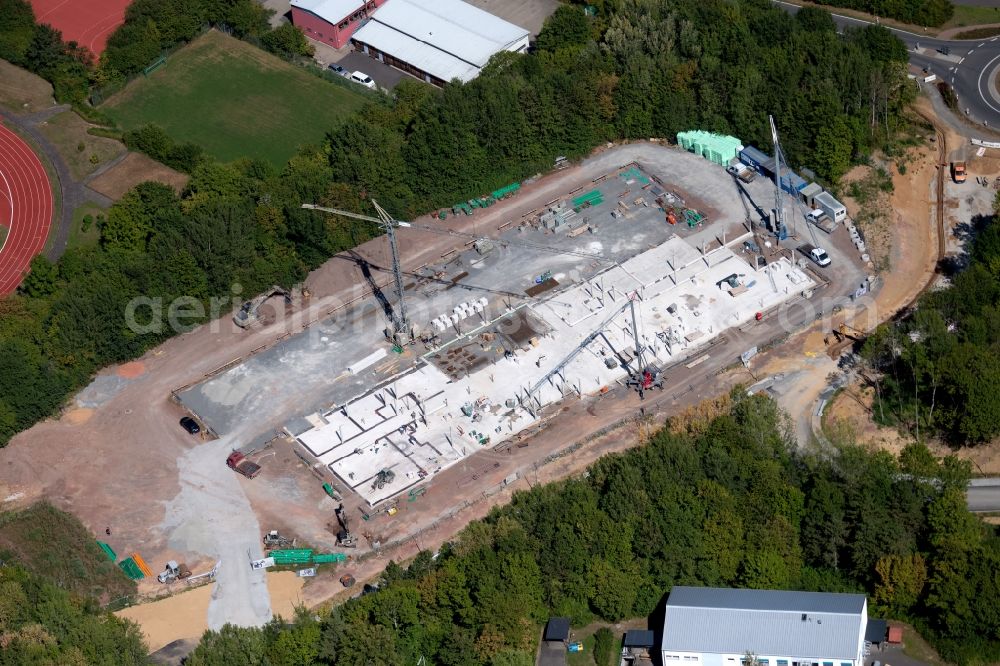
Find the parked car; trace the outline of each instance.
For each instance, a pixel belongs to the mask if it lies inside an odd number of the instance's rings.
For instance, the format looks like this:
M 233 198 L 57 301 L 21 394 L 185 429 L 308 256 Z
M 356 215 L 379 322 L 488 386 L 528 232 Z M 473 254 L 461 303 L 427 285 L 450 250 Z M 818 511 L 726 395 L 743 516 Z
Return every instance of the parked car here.
M 360 84 L 370 89 L 376 89 L 376 84 L 373 79 L 363 72 L 355 71 L 350 76 L 350 80 Z
M 346 77 L 350 76 L 350 74 L 345 68 L 338 64 L 329 64 L 328 69 L 337 74 Z
M 181 426 L 190 434 L 194 435 L 200 433 L 201 429 L 197 422 L 193 419 L 186 416 L 181 418 L 179 422 Z
M 937 51 L 945 56 L 950 55 L 950 47 L 946 46 L 942 46 L 937 49 Z

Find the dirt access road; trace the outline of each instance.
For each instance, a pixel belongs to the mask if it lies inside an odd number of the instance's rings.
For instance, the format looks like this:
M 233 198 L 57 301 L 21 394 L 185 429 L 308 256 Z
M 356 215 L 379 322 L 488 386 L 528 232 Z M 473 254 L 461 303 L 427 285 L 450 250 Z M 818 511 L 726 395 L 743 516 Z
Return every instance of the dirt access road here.
M 771 355 L 761 370 L 761 375 L 785 375 L 776 394 L 778 402 L 794 419 L 797 438 L 801 446 L 811 442 L 820 426 L 817 411 L 819 398 L 829 384 L 829 377 L 838 371 L 837 362 L 826 355 L 826 339 L 832 326 L 845 322 L 861 331 L 869 331 L 912 303 L 937 281 L 936 267 L 946 251 L 946 239 L 954 236 L 957 219 L 946 216 L 945 209 L 957 206 L 957 202 L 948 199 L 945 188 L 949 159 L 960 159 L 953 154 L 965 146 L 967 140 L 942 121 L 929 100 L 921 96 L 915 106 L 917 112 L 935 126 L 936 140 L 932 145 L 921 147 L 904 175 L 893 169 L 892 174 L 894 189 L 891 198 L 892 215 L 890 269 L 881 276 L 882 284 L 873 301 L 866 302 L 863 308 L 847 309 L 824 329 L 813 330 L 792 341 L 781 351 Z M 852 216 L 858 212 L 848 209 Z
M 221 463 L 235 440 L 202 441 L 189 436 L 176 425 L 182 410 L 168 398 L 173 389 L 198 381 L 211 372 L 369 293 L 365 281 L 355 263 L 334 259 L 310 276 L 307 284 L 313 296 L 306 310 L 278 325 L 252 331 L 237 330 L 227 316 L 168 341 L 136 362 L 103 372 L 77 399 L 78 408 L 20 434 L 0 455 L 0 497 L 17 497 L 19 502 L 45 497 L 78 516 L 96 534 L 113 526 L 112 547 L 120 553 L 141 552 L 156 570 L 169 558 L 185 559 L 195 569 L 221 557 L 223 564 L 208 611 L 208 626 L 215 629 L 227 621 L 255 625 L 269 620 L 272 611 L 263 573 L 251 571 L 245 559 L 260 555 L 261 513 L 281 514 L 280 486 L 268 493 L 266 484 L 243 481 Z M 439 477 L 425 499 L 405 506 L 394 522 L 382 515 L 370 531 L 384 534 L 382 555 L 353 562 L 359 580 L 377 574 L 387 558 L 404 559 L 421 547 L 432 548 L 509 495 L 512 490 L 580 471 L 599 454 L 635 445 L 634 417 L 641 407 L 652 418 L 687 407 L 739 381 L 750 381 L 746 372 L 715 376 L 745 349 L 774 336 L 765 323 L 736 331 L 703 363 L 675 372 L 677 390 L 640 404 L 634 395 L 609 396 L 566 404 L 528 448 L 475 456 Z M 579 166 L 559 171 L 523 188 L 512 204 L 480 211 L 473 217 L 448 220 L 448 227 L 480 234 L 512 221 L 585 183 L 631 162 L 663 159 L 663 148 L 647 142 L 600 151 Z M 462 242 L 449 237 L 408 229 L 399 234 L 407 271 L 432 262 Z M 376 240 L 356 250 L 373 264 L 386 265 L 384 240 Z M 332 594 L 331 576 L 305 589 L 308 601 L 317 602 Z M 330 520 L 329 507 L 314 500 L 297 508 L 302 513 L 328 512 L 313 521 Z M 504 479 L 516 473 L 519 482 L 505 487 Z M 142 591 L 155 592 L 156 583 L 145 582 Z M 607 429 L 611 432 L 595 439 L 591 434 Z M 275 447 L 275 457 L 292 455 Z

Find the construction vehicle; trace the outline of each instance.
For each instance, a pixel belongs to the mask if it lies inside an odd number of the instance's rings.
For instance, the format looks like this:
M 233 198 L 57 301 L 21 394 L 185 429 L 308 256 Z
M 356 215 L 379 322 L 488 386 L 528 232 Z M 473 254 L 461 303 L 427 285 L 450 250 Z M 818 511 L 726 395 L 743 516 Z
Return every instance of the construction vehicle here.
M 866 337 L 864 332 L 843 322 L 841 325 L 832 330 L 832 341 L 828 335 L 824 341 L 828 346 L 827 352 L 830 358 L 836 359 L 849 347 L 855 343 L 860 343 L 864 341 Z
M 240 451 L 233 451 L 227 458 L 226 463 L 228 467 L 249 479 L 255 478 L 261 472 L 261 466 L 247 459 L 244 453 Z
M 250 300 L 245 302 L 233 317 L 233 321 L 242 328 L 249 328 L 258 322 L 258 311 L 262 304 L 273 296 L 283 296 L 286 304 L 292 304 L 292 294 L 287 290 L 277 285 L 273 285 L 270 289 Z
M 837 225 L 824 210 L 818 209 L 812 209 L 806 216 L 807 221 L 828 234 L 832 234 L 836 230 Z
M 655 388 L 663 389 L 664 379 L 659 369 L 651 365 L 645 368 L 641 374 L 636 374 L 627 381 L 626 385 L 636 389 L 639 393 L 640 397 L 644 397 L 645 391 Z
M 161 573 L 157 575 L 157 579 L 160 583 L 165 584 L 173 582 L 177 580 L 189 578 L 192 574 L 186 564 L 173 560 L 167 562 L 165 569 Z
M 372 485 L 372 490 L 378 490 L 392 483 L 395 477 L 395 473 L 389 469 L 383 469 L 378 472 Z
M 338 545 L 347 548 L 353 548 L 357 547 L 357 537 L 350 532 L 349 527 L 349 521 L 342 503 L 335 511 L 340 528 L 336 535 Z
M 798 250 L 808 257 L 819 266 L 824 267 L 831 265 L 831 259 L 825 250 L 810 244 L 804 244 L 798 247 Z
M 281 535 L 278 530 L 272 530 L 263 536 L 263 543 L 266 548 L 284 548 L 282 547 L 294 548 L 296 540 L 294 538 L 290 539 Z
M 967 178 L 966 162 L 962 161 L 952 162 L 951 167 L 952 176 L 955 183 L 964 183 Z
M 207 571 L 193 576 L 186 564 L 170 560 L 167 564 L 163 572 L 157 575 L 157 580 L 161 583 L 168 584 L 178 580 L 184 580 L 189 583 L 204 578 L 214 579 L 216 576 L 221 565 L 221 560 L 217 561 L 213 567 Z
M 867 338 L 864 332 L 843 322 L 840 326 L 833 330 L 833 334 L 838 342 L 842 342 L 846 340 L 850 340 L 856 342 L 862 342 Z

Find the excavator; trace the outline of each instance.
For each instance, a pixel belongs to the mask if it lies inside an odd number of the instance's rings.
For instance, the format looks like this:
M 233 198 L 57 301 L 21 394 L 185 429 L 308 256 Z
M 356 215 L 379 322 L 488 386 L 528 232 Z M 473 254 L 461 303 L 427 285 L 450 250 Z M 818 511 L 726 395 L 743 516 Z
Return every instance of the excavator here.
M 250 328 L 258 322 L 258 311 L 262 304 L 273 296 L 283 296 L 286 304 L 291 304 L 293 300 L 291 292 L 278 285 L 273 285 L 268 290 L 252 299 L 243 303 L 241 307 L 233 317 L 234 323 L 242 328 Z
M 843 323 L 831 331 L 833 340 L 831 340 L 829 335 L 825 340 L 828 346 L 828 355 L 832 358 L 836 359 L 850 344 L 863 342 L 867 337 L 864 332 L 856 328 L 845 323 Z
M 343 504 L 340 504 L 335 511 L 341 529 L 336 534 L 338 546 L 348 548 L 357 548 L 357 537 L 350 532 L 348 518 L 345 510 Z

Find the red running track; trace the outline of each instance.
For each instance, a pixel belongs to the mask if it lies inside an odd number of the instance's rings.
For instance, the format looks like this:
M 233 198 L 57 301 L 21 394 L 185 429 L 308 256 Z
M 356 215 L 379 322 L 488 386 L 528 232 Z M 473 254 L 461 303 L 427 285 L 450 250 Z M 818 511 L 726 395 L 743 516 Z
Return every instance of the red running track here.
M 43 250 L 51 224 L 54 204 L 48 175 L 38 157 L 22 139 L 0 123 L 0 224 L 9 230 L 0 250 L 0 296 L 9 294 L 17 288 L 28 269 L 32 258 Z
M 48 23 L 62 32 L 64 41 L 76 41 L 79 45 L 87 47 L 98 57 L 105 48 L 108 37 L 124 20 L 125 10 L 132 0 L 30 0 L 38 23 Z

